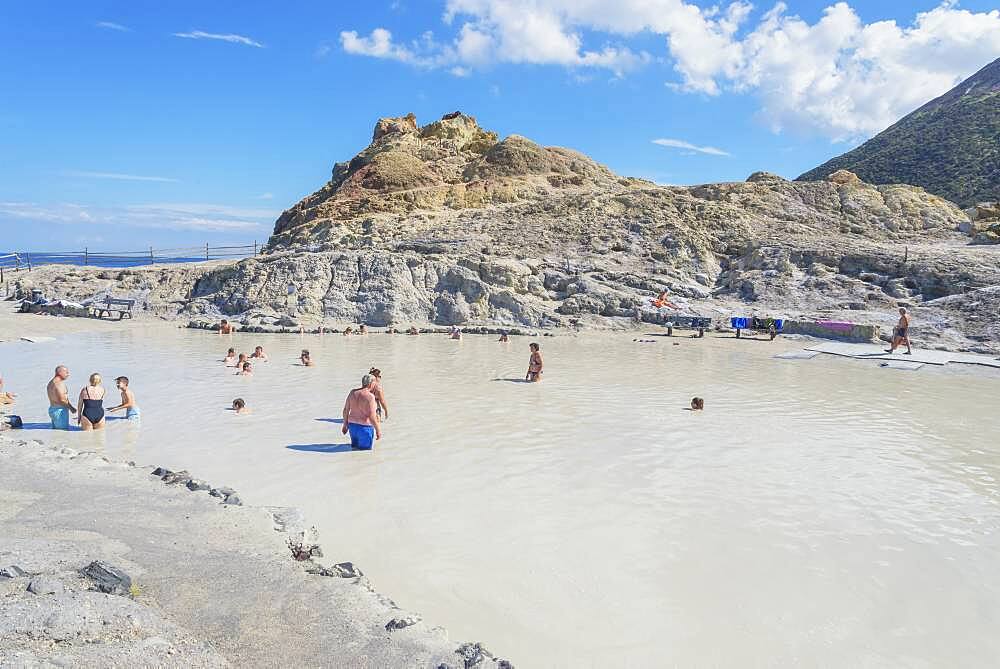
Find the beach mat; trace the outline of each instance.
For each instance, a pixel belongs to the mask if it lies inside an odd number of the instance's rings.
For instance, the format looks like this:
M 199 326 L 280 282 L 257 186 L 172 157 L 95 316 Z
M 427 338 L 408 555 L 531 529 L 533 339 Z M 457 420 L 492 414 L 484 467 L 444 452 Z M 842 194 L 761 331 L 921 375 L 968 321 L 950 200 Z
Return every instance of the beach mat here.
M 799 351 L 790 351 L 777 354 L 771 357 L 775 359 L 791 360 L 812 359 L 821 353 L 817 351 L 805 350 Z

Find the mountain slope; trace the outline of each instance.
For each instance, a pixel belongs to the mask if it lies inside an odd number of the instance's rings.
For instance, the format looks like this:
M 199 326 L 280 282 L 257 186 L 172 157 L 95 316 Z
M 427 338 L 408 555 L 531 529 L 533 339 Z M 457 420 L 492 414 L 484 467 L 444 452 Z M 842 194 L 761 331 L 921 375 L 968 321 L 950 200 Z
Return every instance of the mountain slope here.
M 883 184 L 902 183 L 920 186 L 935 194 L 967 207 L 979 202 L 1000 200 L 1000 59 L 997 59 L 947 93 L 929 102 L 855 149 L 799 176 L 798 181 L 817 181 L 840 169 L 850 170 L 867 182 Z

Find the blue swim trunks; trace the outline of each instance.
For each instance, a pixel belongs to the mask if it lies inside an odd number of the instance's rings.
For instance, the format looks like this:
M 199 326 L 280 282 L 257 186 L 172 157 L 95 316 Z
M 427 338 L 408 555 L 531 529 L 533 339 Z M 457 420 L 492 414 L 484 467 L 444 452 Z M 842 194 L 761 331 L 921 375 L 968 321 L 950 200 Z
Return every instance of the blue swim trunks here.
M 375 430 L 373 426 L 352 423 L 348 423 L 348 428 L 351 439 L 351 445 L 352 449 L 363 450 L 372 450 L 375 436 Z
M 140 410 L 136 407 L 130 407 L 126 409 L 126 414 L 125 418 L 129 420 L 138 420 L 140 417 Z
M 53 429 L 65 430 L 69 430 L 70 426 L 69 421 L 69 410 L 65 407 L 51 407 L 50 405 L 48 411 Z

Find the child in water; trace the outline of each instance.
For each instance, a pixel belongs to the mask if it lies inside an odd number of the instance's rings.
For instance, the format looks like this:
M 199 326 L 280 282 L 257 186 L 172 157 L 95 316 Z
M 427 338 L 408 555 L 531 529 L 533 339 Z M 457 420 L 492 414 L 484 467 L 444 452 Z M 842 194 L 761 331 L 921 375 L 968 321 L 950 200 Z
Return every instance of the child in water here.
M 704 399 L 700 397 L 694 397 L 691 401 L 691 411 L 699 411 L 704 409 Z
M 245 401 L 241 398 L 237 398 L 233 400 L 232 406 L 232 410 L 237 414 L 248 414 L 252 412 L 248 407 L 246 407 Z
M 314 366 L 315 362 L 311 359 L 310 352 L 304 349 L 301 353 L 300 357 L 300 361 L 303 366 Z

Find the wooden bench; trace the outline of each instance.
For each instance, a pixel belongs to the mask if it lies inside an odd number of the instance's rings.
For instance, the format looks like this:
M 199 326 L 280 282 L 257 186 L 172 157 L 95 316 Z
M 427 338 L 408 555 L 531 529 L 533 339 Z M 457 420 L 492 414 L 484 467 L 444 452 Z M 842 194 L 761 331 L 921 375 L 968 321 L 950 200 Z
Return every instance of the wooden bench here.
M 126 316 L 131 319 L 133 317 L 132 310 L 136 300 L 121 299 L 106 297 L 102 306 L 92 306 L 97 318 L 103 318 L 106 313 L 109 316 L 114 313 L 118 313 L 118 319 L 121 320 Z
M 703 337 L 705 331 L 711 327 L 712 323 L 712 319 L 708 317 L 693 316 L 685 315 L 674 315 L 665 317 L 663 324 L 667 327 L 667 336 L 672 336 L 674 329 L 682 329 L 697 330 L 699 337 Z

